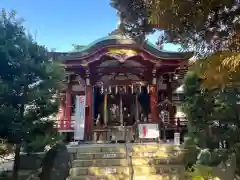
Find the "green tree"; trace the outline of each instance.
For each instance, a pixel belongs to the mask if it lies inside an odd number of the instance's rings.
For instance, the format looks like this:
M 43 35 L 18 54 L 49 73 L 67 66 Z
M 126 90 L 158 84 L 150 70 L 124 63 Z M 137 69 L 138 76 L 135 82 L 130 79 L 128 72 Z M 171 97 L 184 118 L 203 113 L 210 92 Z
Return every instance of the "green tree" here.
M 121 27 L 124 32 L 131 34 L 133 36 L 143 36 L 156 30 L 163 30 L 170 36 L 165 40 L 172 42 L 188 45 L 196 45 L 198 48 L 203 50 L 210 45 L 215 45 L 210 49 L 218 49 L 222 46 L 228 46 L 232 45 L 234 38 L 240 34 L 240 25 L 239 15 L 240 9 L 239 0 L 201 0 L 203 1 L 197 0 L 193 1 L 181 0 L 170 1 L 166 0 L 153 0 L 149 1 L 143 0 L 111 0 L 111 5 L 117 10 L 121 20 Z M 235 49 L 240 47 L 234 46 Z
M 50 116 L 56 114 L 58 106 L 57 94 L 61 88 L 61 81 L 64 75 L 63 70 L 58 63 L 48 57 L 48 51 L 36 42 L 26 33 L 21 21 L 17 18 L 15 12 L 7 13 L 3 9 L 0 19 L 0 98 L 0 110 L 1 126 L 0 136 L 5 139 L 6 139 L 15 146 L 15 155 L 12 179 L 17 180 L 18 176 L 21 146 L 25 143 L 30 143 L 37 136 L 42 136 L 48 134 L 54 133 L 53 123 L 50 119 Z
M 201 86 L 201 79 L 196 72 L 189 72 L 186 76 L 184 83 L 184 91 L 185 95 L 184 108 L 188 118 L 189 126 L 189 136 L 194 144 L 199 148 L 200 152 L 196 163 L 200 165 L 213 166 L 226 162 L 233 153 L 236 153 L 240 139 L 239 132 L 240 134 L 240 110 L 238 94 L 239 94 L 239 89 L 231 87 L 219 89 L 220 88 L 210 89 L 203 89 Z
M 143 0 L 111 0 L 111 5 L 117 10 L 121 20 L 121 24 L 119 27 L 121 31 L 128 34 L 137 39 L 143 39 L 146 35 L 155 31 L 156 30 L 161 30 L 165 32 L 165 38 L 163 42 L 169 42 L 181 44 L 184 50 L 193 50 L 198 57 L 209 56 L 206 61 L 201 61 L 201 65 L 204 64 L 201 69 L 201 73 L 205 82 L 206 87 L 210 87 L 209 84 L 213 84 L 214 87 L 227 86 L 233 83 L 231 78 L 238 79 L 237 83 L 239 83 L 240 63 L 239 57 L 240 47 L 240 43 L 239 39 L 240 35 L 240 5 L 239 0 L 197 0 L 193 1 L 183 0 L 176 0 L 172 1 L 166 0 L 153 0 L 149 1 Z M 198 64 L 196 64 L 197 68 L 202 67 Z M 208 64 L 210 60 L 212 63 Z

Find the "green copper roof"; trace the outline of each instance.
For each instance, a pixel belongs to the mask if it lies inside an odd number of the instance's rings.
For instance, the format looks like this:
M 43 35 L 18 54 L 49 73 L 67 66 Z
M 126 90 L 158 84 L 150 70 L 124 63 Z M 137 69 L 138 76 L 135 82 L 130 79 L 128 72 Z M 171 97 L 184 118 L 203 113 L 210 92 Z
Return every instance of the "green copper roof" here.
M 69 53 L 65 54 L 63 59 L 67 59 L 84 58 L 84 57 L 93 53 L 104 47 L 107 47 L 115 45 L 127 45 L 127 46 L 146 50 L 155 56 L 164 59 L 188 59 L 192 57 L 192 53 L 180 52 L 170 52 L 162 50 L 161 50 L 155 45 L 147 41 L 142 44 L 141 46 L 138 44 L 133 40 L 129 38 L 125 38 L 124 36 L 120 35 L 112 35 L 110 36 L 104 37 L 97 40 L 93 42 L 86 46 L 84 46 L 76 52 Z
M 107 36 L 96 40 L 91 43 L 90 44 L 86 46 L 82 46 L 82 48 L 77 52 L 87 51 L 89 48 L 102 41 L 111 40 L 122 40 L 124 39 L 123 36 L 119 35 L 110 35 L 112 36 Z M 170 52 L 169 51 L 163 50 L 159 50 L 159 48 L 155 45 L 152 43 L 148 41 L 146 41 L 147 45 L 148 45 L 158 51 L 166 52 Z

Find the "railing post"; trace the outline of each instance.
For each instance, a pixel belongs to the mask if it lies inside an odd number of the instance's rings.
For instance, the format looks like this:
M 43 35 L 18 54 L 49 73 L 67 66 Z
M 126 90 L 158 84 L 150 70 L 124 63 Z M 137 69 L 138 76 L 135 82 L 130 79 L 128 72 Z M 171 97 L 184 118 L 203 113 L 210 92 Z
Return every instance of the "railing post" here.
M 126 122 L 124 122 L 124 140 L 126 144 L 127 142 L 127 131 Z
M 139 120 L 137 120 L 135 124 L 135 128 L 134 126 L 135 130 L 135 137 L 134 142 L 139 142 L 139 133 L 138 128 Z

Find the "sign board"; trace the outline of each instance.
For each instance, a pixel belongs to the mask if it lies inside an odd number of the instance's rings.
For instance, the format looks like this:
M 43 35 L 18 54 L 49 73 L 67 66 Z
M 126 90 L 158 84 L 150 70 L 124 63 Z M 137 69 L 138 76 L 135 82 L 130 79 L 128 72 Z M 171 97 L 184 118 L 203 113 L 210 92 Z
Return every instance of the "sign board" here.
M 159 133 L 159 129 L 158 124 L 139 124 L 138 127 L 139 134 L 139 138 L 144 139 L 151 139 L 158 138 L 160 137 Z
M 85 122 L 85 112 L 86 100 L 85 96 L 76 96 L 76 106 L 75 113 L 76 111 L 75 118 L 74 135 L 74 140 L 84 140 L 84 136 Z
M 174 145 L 180 145 L 180 133 L 174 133 Z
M 116 158 L 117 155 L 114 153 L 110 153 L 108 154 L 104 154 L 103 158 Z

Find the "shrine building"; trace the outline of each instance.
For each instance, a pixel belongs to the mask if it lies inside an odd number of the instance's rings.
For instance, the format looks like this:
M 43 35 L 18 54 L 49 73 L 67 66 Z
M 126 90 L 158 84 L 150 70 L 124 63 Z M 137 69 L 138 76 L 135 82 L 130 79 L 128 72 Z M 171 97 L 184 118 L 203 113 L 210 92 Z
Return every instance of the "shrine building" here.
M 115 140 L 118 141 L 124 140 L 135 141 L 139 140 L 139 124 L 158 124 L 161 139 L 173 139 L 173 133 L 177 131 L 183 132 L 186 125 L 186 118 L 184 114 L 181 110 L 182 90 L 182 80 L 188 66 L 188 60 L 192 57 L 192 53 L 180 52 L 170 52 L 164 51 L 147 41 L 140 44 L 131 39 L 126 38 L 120 35 L 110 35 L 83 47 L 78 52 L 56 53 L 53 56 L 65 65 L 67 75 L 65 83 L 67 87 L 61 92 L 58 120 L 58 131 L 71 134 L 75 140 L 88 141 L 98 141 L 107 142 Z M 146 134 L 144 128 L 141 133 Z

